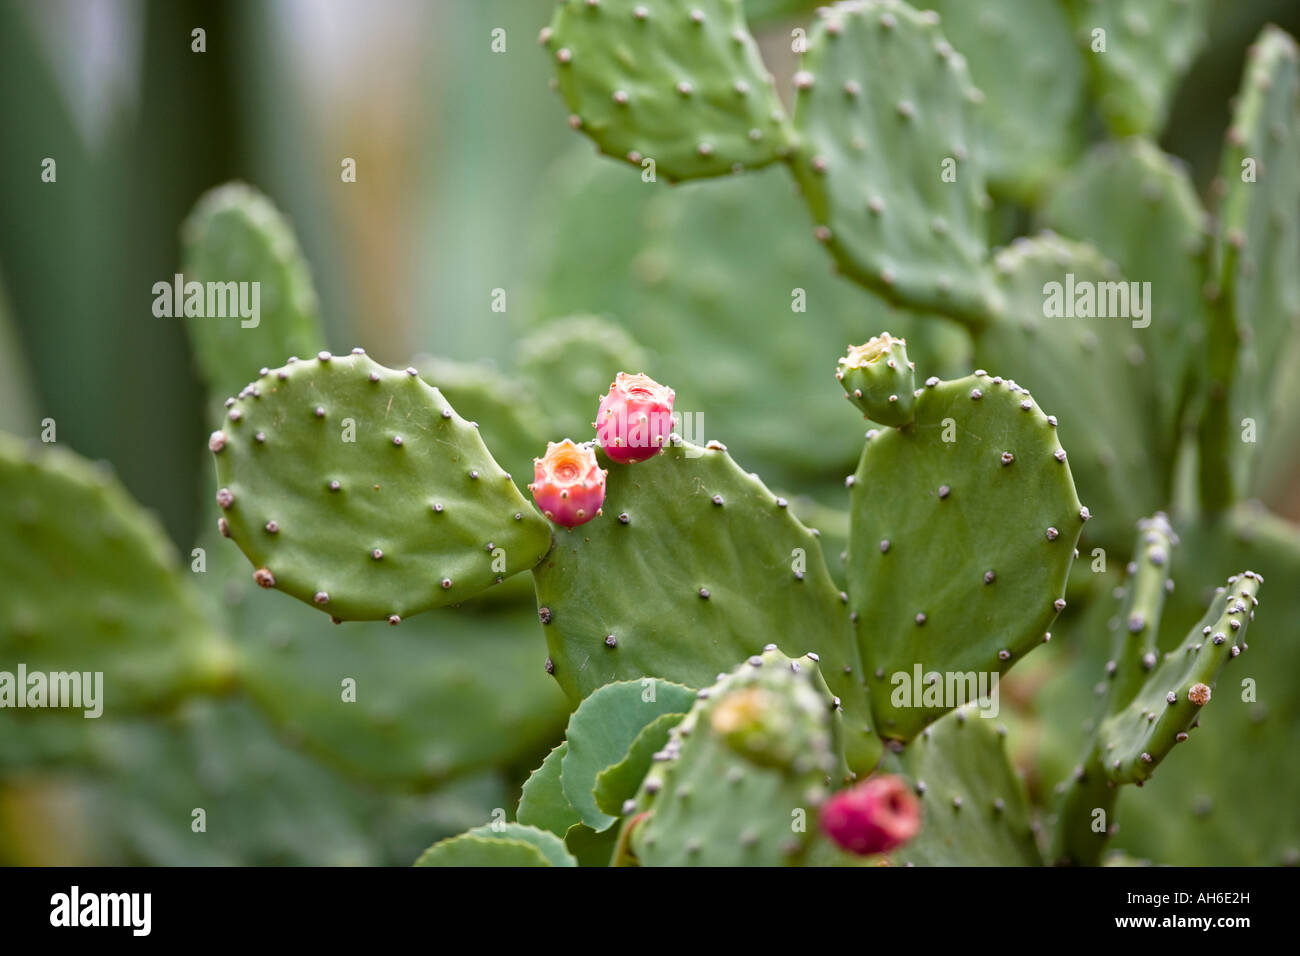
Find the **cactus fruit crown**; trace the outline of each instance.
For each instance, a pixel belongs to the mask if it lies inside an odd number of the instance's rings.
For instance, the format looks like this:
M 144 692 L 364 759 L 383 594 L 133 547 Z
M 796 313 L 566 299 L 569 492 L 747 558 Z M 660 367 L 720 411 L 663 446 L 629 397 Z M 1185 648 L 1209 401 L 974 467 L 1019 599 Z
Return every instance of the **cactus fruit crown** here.
M 901 346 L 906 346 L 906 339 L 893 337 L 889 332 L 883 332 L 859 346 L 850 345 L 847 354 L 839 360 L 840 369 L 837 373 L 837 379 L 843 380 L 844 370 L 862 367 L 875 364 L 890 351 L 891 345 L 895 343 Z
M 567 438 L 558 443 L 549 441 L 545 457 L 534 459 L 535 472 L 534 481 L 527 486 L 543 512 L 548 519 L 569 528 L 579 525 L 601 514 L 601 508 L 605 495 L 605 479 L 607 472 L 599 467 L 594 450 L 590 445 L 579 445 Z

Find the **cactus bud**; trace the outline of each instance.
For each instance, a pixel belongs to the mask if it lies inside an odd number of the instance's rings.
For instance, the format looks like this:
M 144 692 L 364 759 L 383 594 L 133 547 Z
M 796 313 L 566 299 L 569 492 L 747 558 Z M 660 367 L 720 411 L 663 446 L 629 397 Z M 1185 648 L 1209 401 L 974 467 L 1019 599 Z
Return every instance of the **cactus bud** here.
M 884 775 L 872 777 L 853 787 L 833 795 L 823 807 L 820 820 L 823 831 L 840 847 L 856 854 L 868 855 L 890 851 L 910 840 L 920 829 L 920 804 L 899 776 Z
M 577 445 L 568 438 L 559 443 L 549 442 L 545 457 L 534 460 L 536 480 L 528 486 L 538 506 L 548 519 L 569 528 L 583 524 L 600 514 L 605 494 L 607 472 L 599 468 L 594 450 L 590 445 Z
M 601 398 L 595 425 L 600 445 L 611 460 L 623 464 L 643 461 L 653 456 L 666 445 L 673 426 L 672 409 L 675 392 L 643 374 L 630 375 L 619 371 L 607 394 Z
M 846 390 L 848 398 L 863 411 L 866 417 L 881 424 L 898 427 L 913 420 L 915 402 L 913 369 L 906 352 L 904 339 L 893 337 L 886 331 L 860 346 L 851 346 L 846 356 L 839 360 L 836 376 Z
M 795 716 L 787 701 L 769 691 L 756 686 L 732 691 L 719 701 L 711 717 L 711 725 L 731 749 L 762 766 L 784 766 L 794 759 L 796 752 L 791 749 Z

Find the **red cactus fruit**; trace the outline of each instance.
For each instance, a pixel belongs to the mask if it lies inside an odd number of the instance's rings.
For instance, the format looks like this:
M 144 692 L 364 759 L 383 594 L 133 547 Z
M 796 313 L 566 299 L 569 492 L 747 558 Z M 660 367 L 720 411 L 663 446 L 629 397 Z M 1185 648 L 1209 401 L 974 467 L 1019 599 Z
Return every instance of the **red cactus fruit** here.
M 624 464 L 642 461 L 652 457 L 667 444 L 673 425 L 672 410 L 675 392 L 643 374 L 630 375 L 620 371 L 606 396 L 602 396 L 594 424 L 601 447 L 612 461 Z
M 887 852 L 907 842 L 918 832 L 920 825 L 920 804 L 901 777 L 889 775 L 872 777 L 831 797 L 822 808 L 820 821 L 823 831 L 840 847 L 856 854 L 867 855 Z
M 579 446 L 566 437 L 561 443 L 549 442 L 544 458 L 534 458 L 535 480 L 528 486 L 538 506 L 548 519 L 568 528 L 576 527 L 599 515 L 606 491 L 606 471 L 599 468 L 594 449 L 588 445 Z

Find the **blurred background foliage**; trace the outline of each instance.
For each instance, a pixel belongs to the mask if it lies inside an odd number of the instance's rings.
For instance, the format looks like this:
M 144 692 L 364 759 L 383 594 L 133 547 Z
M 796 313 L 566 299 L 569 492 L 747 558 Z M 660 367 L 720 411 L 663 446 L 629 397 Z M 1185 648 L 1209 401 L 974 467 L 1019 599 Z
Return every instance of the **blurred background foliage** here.
M 480 363 L 507 393 L 520 337 L 568 314 L 601 313 L 645 347 L 650 373 L 676 385 L 682 409 L 705 410 L 707 431 L 777 488 L 813 491 L 806 510 L 835 543 L 841 479 L 856 458 L 858 428 L 828 374 L 843 345 L 886 328 L 920 340 L 925 374 L 963 371 L 968 343 L 944 322 L 901 315 L 834 274 L 779 172 L 670 189 L 602 159 L 568 127 L 535 36 L 553 12 L 546 0 L 282 0 L 0 0 L 0 176 L 4 184 L 0 246 L 0 429 L 31 437 L 53 418 L 60 446 L 111 464 L 133 497 L 157 514 L 182 555 L 210 533 L 204 398 L 180 321 L 152 316 L 153 284 L 179 271 L 178 227 L 202 191 L 228 180 L 246 180 L 271 197 L 295 228 L 317 283 L 328 340 L 337 351 L 361 344 L 382 363 L 403 366 L 415 355 Z M 407 863 L 434 838 L 484 822 L 495 807 L 513 807 L 518 785 L 563 730 L 565 703 L 541 669 L 545 650 L 529 613 L 486 608 L 473 624 L 442 627 L 441 617 L 398 638 L 377 630 L 335 644 L 354 669 L 387 655 L 421 662 L 428 683 L 403 689 L 392 658 L 374 672 L 397 703 L 373 725 L 410 720 L 404 731 L 351 738 L 303 701 L 299 727 L 275 674 L 319 622 L 271 624 L 268 619 L 314 614 L 278 596 L 221 594 L 233 638 L 252 643 L 266 687 L 251 681 L 249 696 L 199 701 L 167 716 L 112 721 L 45 747 L 31 725 L 0 724 L 0 862 Z M 1201 56 L 1180 86 L 1160 145 L 1187 162 L 1202 193 L 1212 177 L 1247 45 L 1267 21 L 1300 36 L 1300 5 L 1291 0 L 1219 0 Z M 804 0 L 746 0 L 779 89 L 791 71 L 790 32 L 817 5 Z M 220 823 L 206 840 L 187 840 L 195 781 Z M 1277 514 L 1300 519 L 1300 486 L 1291 475 L 1267 502 Z M 1046 653 L 1023 673 L 1022 688 L 1050 687 L 1061 657 Z M 396 754 L 378 776 L 356 773 L 357 753 L 392 746 Z M 1004 204 L 1000 242 L 1026 229 L 1028 210 Z M 522 722 L 498 718 L 503 693 L 533 701 Z M 791 287 L 808 289 L 808 313 L 791 315 Z M 493 629 L 505 636 L 485 654 L 475 637 Z M 57 183 L 40 181 L 43 158 L 57 160 Z M 342 158 L 356 159 L 357 182 L 340 181 Z M 1015 739 L 1036 740 L 1032 706 Z M 206 53 L 191 52 L 191 30 L 206 30 Z M 464 688 L 499 667 L 500 685 Z M 475 726 L 509 741 L 468 741 Z M 491 32 L 505 29 L 506 52 L 492 52 Z M 506 312 L 491 309 L 495 289 L 506 290 Z M 459 708 L 428 702 L 446 692 Z

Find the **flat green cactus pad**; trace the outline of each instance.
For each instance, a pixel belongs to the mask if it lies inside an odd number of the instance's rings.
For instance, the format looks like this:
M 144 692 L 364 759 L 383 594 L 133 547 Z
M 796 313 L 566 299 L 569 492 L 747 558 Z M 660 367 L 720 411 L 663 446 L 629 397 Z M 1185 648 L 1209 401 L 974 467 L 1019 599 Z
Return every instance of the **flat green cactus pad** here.
M 999 0 L 995 4 L 964 0 L 926 0 L 918 6 L 936 11 L 941 16 L 940 26 L 947 39 L 967 61 L 972 81 L 985 96 L 982 111 L 988 134 L 984 146 L 991 190 L 1031 203 L 1083 151 L 1087 135 L 1087 64 L 1075 41 L 1069 19 L 1060 4 L 1038 0 Z
M 936 698 L 928 683 L 936 673 L 939 692 L 958 689 L 956 678 L 985 676 L 985 686 L 1041 642 L 1064 601 L 1064 591 L 1075 545 L 1088 513 L 1081 505 L 1053 421 L 1022 387 L 1007 380 L 979 374 L 951 382 L 929 379 L 917 398 L 915 420 L 910 426 L 871 433 L 851 485 L 852 522 L 849 555 L 849 580 L 855 627 L 879 734 L 905 741 L 963 700 Z
M 689 686 L 706 686 L 736 661 L 760 652 L 773 637 L 793 632 L 804 647 L 820 655 L 828 684 L 844 703 L 850 767 L 865 774 L 878 761 L 882 745 L 869 727 L 865 691 L 849 626 L 847 599 L 830 581 L 816 537 L 791 515 L 786 502 L 767 489 L 756 476 L 744 474 L 721 446 L 704 448 L 683 442 L 644 463 L 628 466 L 601 461 L 609 470 L 604 516 L 556 537 L 556 546 L 534 572 L 555 678 L 573 700 L 580 700 L 604 684 L 652 675 Z
M 895 0 L 856 0 L 826 8 L 812 32 L 796 80 L 794 121 L 799 145 L 791 163 L 817 226 L 816 232 L 843 272 L 888 299 L 918 310 L 939 312 L 980 324 L 995 310 L 996 290 L 986 267 L 985 211 L 988 201 L 979 153 L 981 132 L 972 113 L 980 95 L 970 83 L 964 61 L 944 38 L 933 13 L 921 13 Z
M 640 788 L 625 832 L 638 863 L 653 866 L 774 866 L 800 863 L 815 832 L 817 809 L 828 794 L 827 781 L 837 776 L 841 762 L 834 704 L 820 677 L 820 664 L 809 657 L 789 659 L 772 645 L 705 690 L 687 716 L 670 731 L 669 742 L 656 757 Z
M 579 314 L 552 321 L 523 338 L 518 345 L 516 362 L 520 377 L 530 385 L 541 414 L 549 429 L 549 437 L 566 436 L 577 441 L 591 432 L 599 397 L 607 393 L 618 372 L 649 372 L 649 355 L 628 331 L 606 318 Z
M 975 866 L 1037 866 L 1043 863 L 1030 822 L 1030 805 L 1025 786 L 1009 760 L 1003 734 L 995 720 L 982 717 L 978 708 L 966 706 L 948 715 L 921 733 L 896 761 L 899 769 L 912 783 L 922 805 L 922 828 L 914 839 L 889 855 L 897 864 Z
M 437 383 L 438 389 L 461 415 L 476 426 L 484 442 L 522 491 L 533 478 L 533 459 L 544 453 L 547 440 L 556 436 L 538 410 L 538 401 L 530 383 L 511 379 L 510 374 L 487 362 L 463 362 L 437 357 L 418 357 L 412 360 L 424 380 Z
M 103 675 L 96 707 L 109 714 L 161 706 L 197 691 L 213 691 L 229 685 L 234 662 L 226 644 L 208 621 L 183 565 L 156 519 L 139 506 L 110 474 L 68 452 L 0 435 L 0 531 L 11 544 L 0 556 L 0 658 L 11 675 L 21 663 L 29 676 L 24 686 L 9 686 L 5 708 L 17 707 L 17 695 L 48 709 L 55 694 L 72 690 L 66 682 L 50 683 L 49 674 Z M 96 678 L 78 676 L 77 684 L 93 695 Z M 37 716 L 59 716 L 43 709 Z
M 392 619 L 463 600 L 536 563 L 550 546 L 550 528 L 491 456 L 476 429 L 453 409 L 440 392 L 413 373 L 389 370 L 358 353 L 346 356 L 319 355 L 266 373 L 231 405 L 221 429 L 212 439 L 226 527 L 255 568 L 257 583 L 277 588 L 339 619 Z
M 1172 471 L 1174 432 L 1160 429 L 1159 394 L 1150 353 L 1157 347 L 1148 329 L 1133 328 L 1135 319 L 1122 313 L 1124 276 L 1091 247 L 1047 234 L 1017 241 L 997 255 L 996 263 L 1006 304 L 1004 314 L 977 337 L 976 360 L 1027 387 L 1042 404 L 1059 416 L 1060 441 L 1067 450 L 1078 492 L 1095 516 L 1085 534 L 1085 540 L 1123 553 L 1129 547 L 1135 522 L 1165 505 Z M 1089 315 L 1084 315 L 1086 303 L 1093 302 Z M 1100 315 L 1103 300 L 1107 314 Z
M 1112 132 L 1118 135 L 1155 134 L 1161 130 L 1174 91 L 1205 41 L 1207 24 L 1212 5 L 1211 0 L 1068 0 L 1067 5 L 1075 26 L 1077 40 L 1089 63 L 1093 94 L 1102 115 Z
M 377 624 L 336 627 L 304 608 L 277 601 L 291 612 L 268 612 L 248 622 L 241 640 L 243 678 L 253 699 L 291 739 L 348 775 L 382 785 L 425 789 L 444 780 L 530 756 L 555 738 L 566 717 L 566 702 L 544 672 L 535 616 L 525 608 L 492 611 L 446 610 L 423 616 L 396 629 Z M 270 598 L 251 605 L 267 610 Z
M 488 867 L 551 866 L 572 867 L 577 865 L 560 838 L 547 831 L 514 823 L 488 824 L 434 844 L 420 856 L 414 865 L 422 867 Z
M 601 151 L 643 168 L 651 160 L 657 175 L 671 181 L 722 175 L 739 169 L 759 167 L 776 160 L 789 145 L 788 125 L 755 42 L 747 30 L 742 5 L 732 0 L 561 0 L 551 26 L 542 32 L 542 43 L 556 64 L 559 89 L 571 113 L 571 124 L 593 139 Z
M 266 197 L 240 182 L 214 188 L 200 198 L 182 228 L 184 280 L 204 285 L 204 314 L 184 319 L 197 363 L 215 402 L 235 394 L 257 375 L 260 368 L 282 364 L 289 355 L 311 356 L 325 347 L 318 314 L 319 308 L 310 273 L 291 227 Z M 207 313 L 207 284 L 217 284 L 223 294 L 233 290 L 238 304 L 239 284 L 257 284 L 259 315 L 248 319 L 227 309 L 224 317 Z
M 1156 392 L 1159 429 L 1171 435 L 1178 426 L 1189 387 L 1203 375 L 1207 321 L 1205 289 L 1209 274 L 1208 218 L 1185 166 L 1147 140 L 1136 138 L 1096 146 L 1049 197 L 1041 215 L 1045 225 L 1069 237 L 1090 243 L 1116 263 L 1123 274 L 1150 284 L 1143 303 L 1150 326 L 1134 329 L 1133 340 L 1141 346 L 1151 370 L 1148 376 Z

